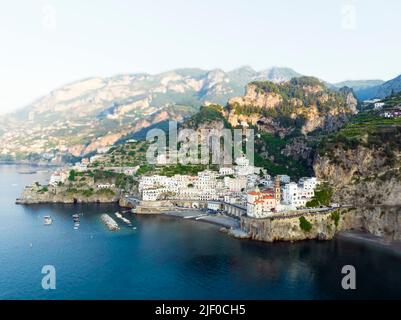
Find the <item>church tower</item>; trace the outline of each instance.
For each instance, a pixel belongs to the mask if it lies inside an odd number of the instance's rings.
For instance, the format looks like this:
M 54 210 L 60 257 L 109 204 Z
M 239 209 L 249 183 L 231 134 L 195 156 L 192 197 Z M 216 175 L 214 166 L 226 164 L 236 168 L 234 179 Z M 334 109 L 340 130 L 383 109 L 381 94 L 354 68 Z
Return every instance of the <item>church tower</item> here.
M 276 176 L 275 178 L 274 187 L 274 191 L 276 202 L 276 204 L 280 204 L 281 202 L 281 195 L 280 180 L 279 176 Z

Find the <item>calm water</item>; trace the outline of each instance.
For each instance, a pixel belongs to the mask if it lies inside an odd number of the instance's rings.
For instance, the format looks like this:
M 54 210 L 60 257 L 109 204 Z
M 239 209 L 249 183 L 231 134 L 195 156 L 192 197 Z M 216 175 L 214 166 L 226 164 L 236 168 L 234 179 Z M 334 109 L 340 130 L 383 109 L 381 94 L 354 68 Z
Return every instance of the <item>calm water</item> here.
M 0 165 L 0 299 L 321 299 L 344 298 L 401 298 L 401 258 L 369 246 L 346 241 L 283 243 L 268 244 L 250 241 L 234 240 L 219 232 L 216 226 L 198 222 L 155 216 L 137 217 L 126 215 L 138 229 L 133 230 L 126 227 L 116 233 L 108 232 L 98 217 L 105 212 L 114 212 L 118 209 L 113 206 L 89 205 L 81 206 L 61 205 L 18 206 L 13 203 L 25 184 L 35 181 L 46 181 L 48 174 L 21 175 L 17 173 L 22 167 Z M 351 292 L 340 289 L 341 277 L 340 268 L 346 264 L 354 265 L 357 270 L 357 290 Z M 54 265 L 57 272 L 57 290 L 44 291 L 41 286 L 41 270 L 44 265 Z M 74 230 L 71 214 L 84 211 L 79 230 Z M 55 219 L 52 226 L 43 226 L 43 215 L 50 215 Z

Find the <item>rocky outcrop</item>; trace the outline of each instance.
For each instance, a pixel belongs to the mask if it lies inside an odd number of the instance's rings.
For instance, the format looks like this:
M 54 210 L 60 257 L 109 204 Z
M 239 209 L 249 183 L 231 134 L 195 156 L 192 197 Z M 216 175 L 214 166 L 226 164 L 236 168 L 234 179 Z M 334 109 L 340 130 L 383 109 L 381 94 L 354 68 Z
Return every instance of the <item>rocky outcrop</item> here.
M 335 224 L 331 216 L 331 212 L 326 213 L 312 214 L 305 214 L 305 218 L 311 223 L 312 227 L 308 232 L 301 229 L 300 224 L 299 215 L 292 218 L 280 218 L 282 219 L 272 218 L 258 219 L 247 217 L 241 217 L 241 229 L 248 234 L 251 239 L 268 242 L 281 241 L 295 241 L 312 239 L 329 240 L 334 237 L 336 230 Z
M 324 155 L 316 157 L 313 165 L 315 174 L 320 180 L 328 181 L 334 190 L 333 201 L 345 204 L 352 204 L 356 205 L 367 204 L 401 205 L 401 199 L 399 196 L 401 192 L 401 177 L 400 168 L 396 165 L 391 165 L 388 158 L 383 153 L 383 151 L 375 148 L 368 148 L 362 145 L 358 145 L 355 149 L 347 149 L 341 146 L 333 147 L 330 152 Z
M 306 160 L 308 164 L 312 164 L 313 158 L 312 156 L 313 150 L 307 143 L 305 139 L 301 137 L 299 137 L 292 140 L 291 143 L 286 144 L 284 148 L 281 153 L 286 156 L 288 157 L 292 157 L 297 160 L 301 159 Z
M 368 208 L 368 207 L 344 210 L 340 210 L 340 218 L 338 231 L 356 230 L 366 232 L 382 238 L 388 241 L 392 241 L 401 240 L 401 207 L 388 207 L 384 206 L 380 207 Z
M 45 187 L 33 184 L 35 185 L 25 187 L 20 197 L 16 199 L 16 204 L 26 204 L 24 205 L 47 203 L 118 203 L 120 196 L 119 190 L 114 188 L 106 191 L 105 190 L 101 190 L 89 194 L 78 190 L 73 190 L 63 187 Z
M 344 231 L 359 231 L 371 234 L 382 238 L 387 241 L 394 241 L 401 240 L 401 206 L 399 207 L 387 207 L 334 209 L 329 212 L 322 214 L 308 214 L 303 216 L 313 225 L 309 232 L 301 229 L 300 224 L 299 217 L 276 219 L 272 218 L 258 219 L 247 217 L 241 217 L 241 230 L 246 233 L 246 237 L 256 240 L 269 242 L 280 241 L 295 241 L 312 239 L 325 240 L 330 240 L 338 233 Z
M 347 121 L 350 115 L 357 113 L 357 101 L 351 89 L 343 89 L 338 92 L 331 91 L 321 82 L 317 79 L 309 77 L 303 77 L 289 81 L 277 84 L 270 82 L 253 82 L 247 85 L 245 96 L 231 98 L 228 103 L 230 112 L 227 116 L 228 120 L 232 126 L 237 126 L 244 122 L 258 126 L 268 132 L 283 134 L 283 130 L 276 128 L 277 126 L 289 129 L 285 134 L 291 133 L 295 127 L 299 127 L 302 134 L 306 135 L 318 129 L 329 132 L 335 131 Z
M 274 108 L 280 105 L 283 100 L 280 94 L 274 93 L 266 93 L 260 90 L 257 85 L 253 84 L 249 84 L 246 88 L 246 92 L 244 96 L 240 97 L 234 97 L 228 101 L 229 104 L 250 105 L 261 108 Z

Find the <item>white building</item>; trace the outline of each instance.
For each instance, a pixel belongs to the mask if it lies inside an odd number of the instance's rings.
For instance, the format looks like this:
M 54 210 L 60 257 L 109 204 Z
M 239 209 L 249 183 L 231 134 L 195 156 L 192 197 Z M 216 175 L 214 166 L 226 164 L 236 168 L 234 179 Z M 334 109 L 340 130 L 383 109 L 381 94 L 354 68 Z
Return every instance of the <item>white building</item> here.
M 219 169 L 219 173 L 221 176 L 228 175 L 233 175 L 234 173 L 234 169 L 229 167 L 223 167 Z
M 299 185 L 303 190 L 303 195 L 307 197 L 308 198 L 312 198 L 314 195 L 314 191 L 316 187 L 319 183 L 316 177 L 312 177 L 310 178 L 304 177 L 299 180 Z
M 59 184 L 59 183 L 63 183 L 67 180 L 69 175 L 69 171 L 67 170 L 57 170 L 52 174 L 50 178 L 49 185 L 55 186 Z
M 158 200 L 165 191 L 165 189 L 163 188 L 151 188 L 147 189 L 144 189 L 142 192 L 142 200 L 147 201 L 154 201 Z
M 83 172 L 87 171 L 87 165 L 80 162 L 76 162 L 72 168 L 74 170 L 79 172 Z
M 115 186 L 115 184 L 112 184 L 106 183 L 104 184 L 98 184 L 96 185 L 97 189 L 107 189 L 114 188 Z
M 254 166 L 250 165 L 249 163 L 249 159 L 245 157 L 239 157 L 235 159 L 236 164 L 238 164 L 234 167 L 235 173 L 236 175 L 241 176 L 245 176 L 251 174 L 253 174 L 255 170 Z
M 208 201 L 207 206 L 208 209 L 210 210 L 217 211 L 221 209 L 221 205 L 220 202 L 214 201 Z
M 270 179 L 261 179 L 260 181 L 260 185 L 261 183 L 264 187 L 268 188 L 272 188 L 274 184 L 274 181 Z
M 198 178 L 195 183 L 195 187 L 200 190 L 205 189 L 215 189 L 217 181 L 216 182 L 217 174 L 217 173 L 213 171 L 208 170 L 204 170 L 206 171 L 198 172 Z
M 280 182 L 285 184 L 286 183 L 290 183 L 290 176 L 286 175 L 278 175 Z
M 247 183 L 246 186 L 248 190 L 253 188 L 256 187 L 260 180 L 260 177 L 258 175 L 254 174 L 249 174 L 251 175 L 247 175 L 246 178 Z
M 374 110 L 381 110 L 385 104 L 384 102 L 375 102 L 374 105 Z
M 124 174 L 127 175 L 133 175 L 138 171 L 139 167 L 140 166 L 136 166 L 136 167 L 129 168 L 125 168 L 123 171 Z
M 196 177 L 185 175 L 174 175 L 173 177 L 159 176 L 160 175 L 146 176 L 142 177 L 139 184 L 139 190 L 142 194 L 142 200 L 154 200 L 159 199 L 164 194 L 169 198 L 191 200 L 218 200 L 219 196 L 217 188 L 218 183 L 217 180 L 218 174 L 215 172 L 207 170 L 198 173 Z M 219 185 L 223 185 L 221 181 Z
M 294 182 L 288 183 L 284 186 L 282 193 L 283 197 L 283 204 L 291 206 L 297 208 L 301 207 L 305 207 L 306 203 L 314 196 L 314 191 L 316 187 L 319 183 L 315 177 L 310 178 L 301 178 L 298 184 Z
M 247 177 L 243 176 L 239 177 L 235 177 L 235 178 L 228 177 L 224 177 L 224 185 L 229 191 L 234 192 L 239 192 L 247 187 Z

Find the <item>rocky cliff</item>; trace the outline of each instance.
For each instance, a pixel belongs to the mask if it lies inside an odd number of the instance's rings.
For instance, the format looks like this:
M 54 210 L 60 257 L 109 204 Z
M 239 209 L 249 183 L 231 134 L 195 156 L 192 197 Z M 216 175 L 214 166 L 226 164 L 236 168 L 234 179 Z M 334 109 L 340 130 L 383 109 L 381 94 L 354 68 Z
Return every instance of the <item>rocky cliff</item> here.
M 318 154 L 315 159 L 313 167 L 316 175 L 319 179 L 329 182 L 333 188 L 334 192 L 333 199 L 337 202 L 356 205 L 367 204 L 401 205 L 401 200 L 399 196 L 401 189 L 401 146 L 400 142 L 401 134 L 401 124 L 400 119 L 386 119 L 374 112 L 362 113 L 353 119 L 353 121 L 338 132 L 325 138 L 320 145 Z
M 384 240 L 391 241 L 401 240 L 401 206 L 392 207 L 381 206 L 383 207 L 365 207 L 354 209 L 350 209 L 342 213 L 341 216 L 338 231 L 355 230 L 366 232 L 383 238 Z
M 330 212 L 323 214 L 316 214 L 312 215 L 308 214 L 304 216 L 311 225 L 311 229 L 307 231 L 301 229 L 299 217 L 280 219 L 269 218 L 261 219 L 256 219 L 248 217 L 241 217 L 241 229 L 249 235 L 251 239 L 256 240 L 269 242 L 280 241 L 295 241 L 312 239 L 329 240 L 333 238 L 335 234 L 336 228 Z
M 375 208 L 339 209 L 334 209 L 329 212 L 322 214 L 305 214 L 304 217 L 311 225 L 311 229 L 307 231 L 301 228 L 299 217 L 279 219 L 270 218 L 258 219 L 247 217 L 241 217 L 241 228 L 251 239 L 268 242 L 281 241 L 294 241 L 314 239 L 323 240 L 331 240 L 338 232 L 347 231 L 360 231 L 369 233 L 383 238 L 384 240 L 391 241 L 401 240 L 401 207 L 377 207 Z
M 299 77 L 289 81 L 276 84 L 271 82 L 253 82 L 247 85 L 245 96 L 231 98 L 228 103 L 228 121 L 234 127 L 246 122 L 272 133 L 278 133 L 285 135 L 294 132 L 294 130 L 299 129 L 301 133 L 305 135 L 317 129 L 321 129 L 328 132 L 335 131 L 345 123 L 349 116 L 356 113 L 357 101 L 353 94 L 352 90 L 348 88 L 343 88 L 338 91 L 332 91 L 316 78 L 308 77 Z
M 115 203 L 119 201 L 120 193 L 118 189 L 104 189 L 97 192 L 86 193 L 78 190 L 74 190 L 60 187 L 43 187 L 39 185 L 34 185 L 25 187 L 20 197 L 16 200 L 16 204 L 25 204 L 56 203 Z

